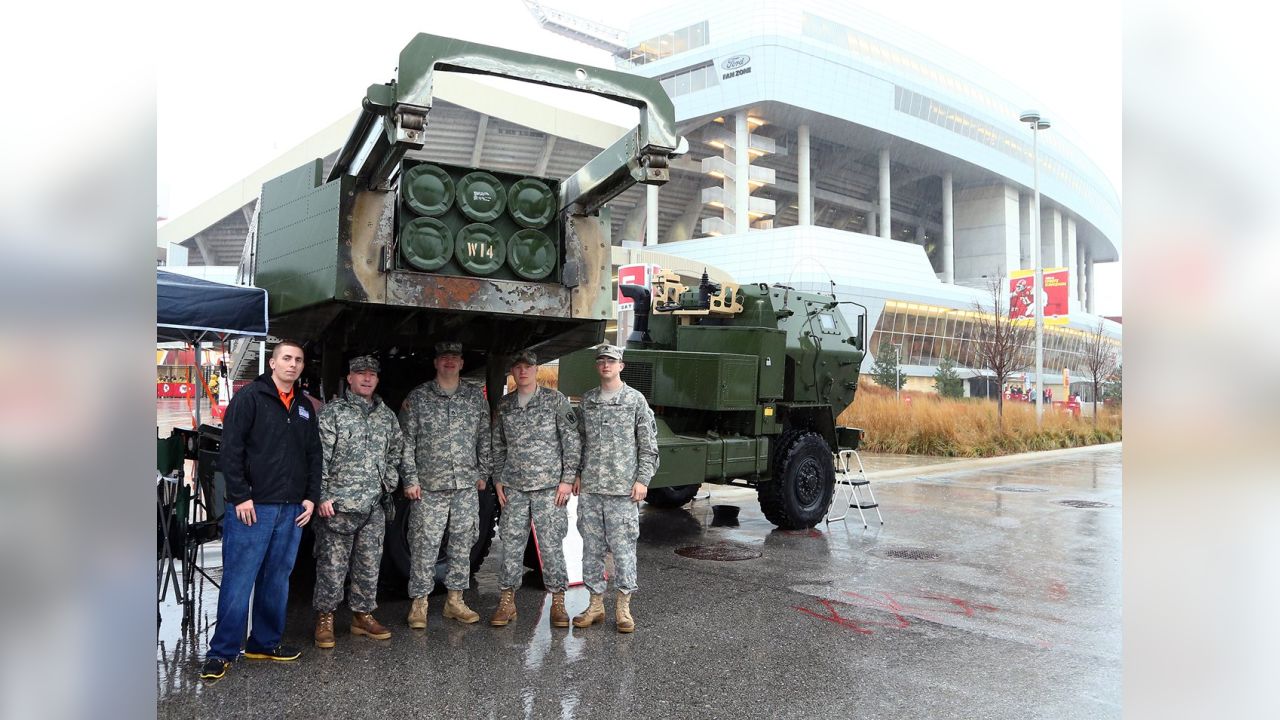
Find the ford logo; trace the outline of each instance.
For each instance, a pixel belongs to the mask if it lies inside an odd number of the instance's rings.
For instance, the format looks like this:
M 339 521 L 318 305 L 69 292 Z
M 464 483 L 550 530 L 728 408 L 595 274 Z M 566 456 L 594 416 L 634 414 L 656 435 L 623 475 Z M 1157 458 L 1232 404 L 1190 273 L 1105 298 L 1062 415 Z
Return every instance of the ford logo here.
M 722 66 L 722 70 L 731 70 L 739 68 L 749 64 L 750 60 L 750 56 L 745 54 L 732 56 L 723 61 Z

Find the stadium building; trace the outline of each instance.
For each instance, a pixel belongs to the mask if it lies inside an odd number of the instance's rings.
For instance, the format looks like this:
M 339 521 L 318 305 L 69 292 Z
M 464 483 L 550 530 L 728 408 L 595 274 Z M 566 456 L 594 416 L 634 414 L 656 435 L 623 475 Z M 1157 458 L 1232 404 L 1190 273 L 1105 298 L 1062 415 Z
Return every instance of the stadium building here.
M 1033 238 L 1033 134 L 1018 116 L 1035 101 L 971 63 L 887 20 L 841 3 L 759 1 L 750 5 L 716 0 L 683 4 L 637 20 L 623 31 L 525 0 L 543 28 L 610 52 L 618 68 L 660 80 L 675 104 L 679 132 L 689 140 L 689 152 L 672 163 L 671 181 L 662 187 L 635 186 L 609 203 L 616 263 L 649 262 L 686 270 L 706 267 L 740 282 L 781 282 L 801 290 L 835 293 L 868 306 L 872 352 L 884 341 L 898 346 L 909 389 L 931 389 L 934 369 L 945 356 L 957 363 L 972 395 L 994 392 L 975 356 L 972 320 L 976 305 L 990 306 L 989 284 L 1032 266 L 1032 242 L 1040 242 L 1042 267 L 1067 269 L 1069 322 L 1045 328 L 1044 382 L 1059 400 L 1074 390 L 1088 396 L 1083 351 L 1086 336 L 1100 322 L 1118 345 L 1121 325 L 1094 315 L 1094 264 L 1119 260 L 1121 213 L 1118 194 L 1085 153 L 1051 130 L 1039 132 L 1040 238 Z M 462 76 L 446 75 L 438 82 L 424 149 L 409 157 L 544 176 L 565 177 L 614 141 L 624 129 Z M 170 264 L 238 266 L 261 182 L 322 156 L 328 169 L 354 121 L 353 113 L 195 209 L 159 228 L 159 246 Z M 1064 369 L 1073 387 L 1062 388 Z

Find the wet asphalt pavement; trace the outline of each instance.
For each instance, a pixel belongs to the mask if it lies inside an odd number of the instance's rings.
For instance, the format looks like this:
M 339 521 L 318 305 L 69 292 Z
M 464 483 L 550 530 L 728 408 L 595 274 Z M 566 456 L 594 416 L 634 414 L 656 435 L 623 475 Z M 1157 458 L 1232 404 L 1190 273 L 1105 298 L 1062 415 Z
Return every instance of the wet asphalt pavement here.
M 710 485 L 712 496 L 675 511 L 642 506 L 635 634 L 621 635 L 610 621 L 584 630 L 549 628 L 549 596 L 529 585 L 517 591 L 518 620 L 504 629 L 487 626 L 498 592 L 492 552 L 466 597 L 482 621 L 469 627 L 441 617 L 442 596 L 432 596 L 427 631 L 410 631 L 405 624 L 408 600 L 384 600 L 376 615 L 394 632 L 385 642 L 347 635 L 350 613 L 339 609 L 337 648 L 323 651 L 311 646 L 310 592 L 293 597 L 285 640 L 305 649 L 294 664 L 240 660 L 222 680 L 207 684 L 197 677 L 216 607 L 216 591 L 206 581 L 197 603 L 195 629 L 181 631 L 178 608 L 167 602 L 157 644 L 158 715 L 162 717 L 753 718 L 877 717 L 882 718 L 1107 718 L 1121 715 L 1121 450 L 1109 446 L 1012 464 L 965 469 L 965 462 L 932 474 L 873 482 L 886 522 L 864 530 L 855 513 L 845 522 L 798 532 L 779 532 L 761 516 L 753 491 Z M 739 527 L 713 527 L 712 503 L 742 506 Z M 713 556 L 760 556 L 742 560 L 694 560 L 676 550 L 707 546 Z M 587 590 L 574 587 L 567 595 L 571 615 L 587 606 Z

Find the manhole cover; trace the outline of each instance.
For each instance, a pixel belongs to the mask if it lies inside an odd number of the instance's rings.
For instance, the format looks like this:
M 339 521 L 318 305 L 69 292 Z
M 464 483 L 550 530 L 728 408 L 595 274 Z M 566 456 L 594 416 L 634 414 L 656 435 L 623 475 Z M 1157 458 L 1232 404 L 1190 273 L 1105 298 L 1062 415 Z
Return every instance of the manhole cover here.
M 1108 503 L 1098 501 L 1076 500 L 1061 500 L 1056 503 L 1066 506 L 1083 509 L 1091 509 L 1113 507 Z
M 1002 485 L 993 487 L 995 491 L 1006 492 L 1031 493 L 1045 492 L 1045 489 L 1037 487 L 1025 486 Z
M 931 561 L 935 561 L 941 559 L 941 553 L 923 548 L 907 547 L 894 547 L 883 550 L 883 554 L 887 557 L 897 559 Z
M 694 559 L 720 561 L 736 561 L 753 559 L 761 557 L 762 553 L 752 547 L 730 543 L 722 542 L 714 545 L 698 546 L 690 546 L 677 549 L 675 554 Z

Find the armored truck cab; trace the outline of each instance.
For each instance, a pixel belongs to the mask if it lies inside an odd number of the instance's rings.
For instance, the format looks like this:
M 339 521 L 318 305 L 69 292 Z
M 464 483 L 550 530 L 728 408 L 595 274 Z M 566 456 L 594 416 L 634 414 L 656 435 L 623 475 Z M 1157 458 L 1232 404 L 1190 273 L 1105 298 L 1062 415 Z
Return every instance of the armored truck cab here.
M 765 517 L 783 529 L 811 528 L 822 518 L 830 504 L 836 478 L 832 454 L 840 448 L 857 449 L 860 430 L 836 427 L 836 417 L 853 401 L 865 345 L 866 309 L 857 314 L 857 328 L 851 328 L 838 306 L 853 303 L 782 286 L 714 284 L 704 275 L 697 287 L 687 287 L 670 271 L 658 273 L 651 288 L 623 285 L 621 291 L 636 301 L 636 328 L 627 340 L 621 379 L 647 396 L 658 423 L 659 468 L 651 484 L 649 503 L 676 507 L 691 499 L 702 482 L 737 483 L 757 488 Z M 567 355 L 560 363 L 560 389 L 576 397 L 597 383 L 592 350 Z

